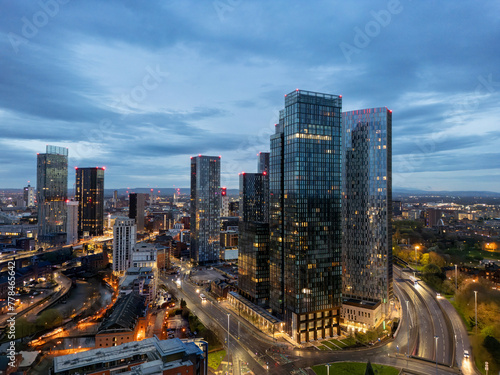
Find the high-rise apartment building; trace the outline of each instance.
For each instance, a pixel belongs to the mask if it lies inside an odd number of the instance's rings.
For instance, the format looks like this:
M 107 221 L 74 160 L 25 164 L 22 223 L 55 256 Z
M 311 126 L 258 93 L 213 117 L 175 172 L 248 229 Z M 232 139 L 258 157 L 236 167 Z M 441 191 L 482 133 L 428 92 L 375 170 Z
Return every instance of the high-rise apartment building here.
M 259 152 L 258 157 L 258 165 L 257 172 L 260 173 L 266 172 L 267 174 L 269 171 L 269 163 L 270 153 L 268 152 Z
M 131 254 L 135 247 L 136 243 L 136 235 L 137 231 L 134 219 L 124 218 L 116 218 L 113 229 L 113 272 L 117 273 L 121 273 L 130 267 Z
M 190 201 L 191 257 L 196 263 L 203 264 L 218 262 L 220 255 L 220 212 L 221 208 L 220 189 L 220 157 L 206 156 L 199 155 L 191 158 L 191 197 Z
M 67 227 L 66 232 L 67 236 L 66 241 L 66 245 L 70 245 L 78 242 L 78 223 L 79 201 L 66 200 L 67 210 Z
M 136 223 L 138 232 L 144 232 L 144 221 L 145 217 L 144 212 L 147 198 L 147 194 L 143 193 L 131 193 L 129 196 L 129 218 L 134 219 Z
M 67 192 L 68 170 L 68 148 L 46 145 L 46 154 L 37 154 L 37 191 L 38 213 L 38 237 L 40 242 L 49 242 L 52 235 L 60 234 L 66 232 L 66 206 Z
M 78 233 L 80 238 L 91 236 L 100 236 L 103 234 L 104 218 L 104 174 L 105 168 L 94 167 L 92 168 L 81 168 L 75 167 L 76 178 L 75 193 L 75 200 L 79 202 L 78 223 Z
M 34 207 L 35 205 L 35 188 L 30 186 L 28 183 L 28 186 L 23 188 L 23 199 L 25 203 L 26 207 Z
M 351 111 L 342 113 L 343 135 L 342 198 L 343 237 L 342 242 L 343 284 L 343 298 L 353 301 L 381 302 L 383 316 L 386 312 L 393 294 L 392 285 L 392 255 L 391 232 L 392 197 L 392 131 L 392 111 L 384 107 Z
M 240 205 L 239 240 L 238 265 L 239 271 L 238 284 L 241 294 L 257 305 L 265 307 L 269 306 L 269 174 L 265 171 L 261 173 L 240 173 Z
M 285 107 L 280 113 L 280 119 L 271 138 L 270 172 L 270 307 L 277 317 L 283 319 L 285 332 L 296 342 L 306 342 L 339 334 L 339 321 L 341 302 L 341 146 L 341 116 L 342 100 L 340 96 L 297 90 L 285 96 Z
M 221 217 L 228 217 L 229 215 L 229 197 L 227 194 L 227 189 L 226 187 L 222 187 L 221 190 Z

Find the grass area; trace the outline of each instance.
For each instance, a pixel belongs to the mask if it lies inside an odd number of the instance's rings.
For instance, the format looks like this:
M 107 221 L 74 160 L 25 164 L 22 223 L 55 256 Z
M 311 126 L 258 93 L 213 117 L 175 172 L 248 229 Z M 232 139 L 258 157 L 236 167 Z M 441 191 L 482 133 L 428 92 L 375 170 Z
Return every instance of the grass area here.
M 338 363 L 332 363 L 330 367 L 330 374 L 341 375 L 364 375 L 366 369 L 367 363 L 345 362 L 340 362 Z M 372 364 L 373 369 L 376 375 L 399 375 L 399 369 L 390 366 L 386 366 L 382 365 Z M 325 365 L 312 366 L 313 371 L 318 375 L 327 375 L 327 369 Z
M 449 300 L 450 302 L 458 313 L 464 323 L 466 327 L 467 331 L 471 331 L 472 328 L 468 319 L 466 319 L 464 313 L 459 307 L 454 298 L 452 301 L 451 298 Z
M 326 340 L 322 342 L 322 344 L 328 347 L 333 350 L 340 350 L 339 348 L 327 340 Z
M 345 345 L 350 346 L 355 346 L 357 343 L 356 339 L 353 337 L 348 337 L 340 341 L 343 342 Z
M 214 370 L 218 370 L 217 369 L 222 361 L 226 355 L 226 351 L 225 350 L 221 350 L 219 351 L 213 352 L 208 354 L 208 366 Z
M 334 339 L 333 339 L 329 340 L 329 341 L 337 345 L 341 348 L 344 348 L 348 346 L 348 345 L 344 343 L 341 341 Z
M 319 345 L 316 347 L 320 350 L 326 351 L 330 350 L 327 346 L 323 345 Z

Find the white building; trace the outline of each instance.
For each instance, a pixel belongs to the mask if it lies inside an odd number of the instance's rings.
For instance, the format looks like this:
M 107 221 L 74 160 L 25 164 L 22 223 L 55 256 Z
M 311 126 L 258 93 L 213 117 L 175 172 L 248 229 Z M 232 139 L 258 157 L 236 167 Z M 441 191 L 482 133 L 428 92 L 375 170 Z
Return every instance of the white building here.
M 136 245 L 136 238 L 137 228 L 134 219 L 124 218 L 117 218 L 113 227 L 113 266 L 112 268 L 114 273 L 123 273 L 130 266 L 131 254 Z
M 152 244 L 146 243 L 138 243 L 135 247 L 131 254 L 132 254 L 131 259 L 131 267 L 146 267 L 157 268 L 157 251 L 156 247 Z
M 78 242 L 78 212 L 79 206 L 78 208 L 79 202 L 77 201 L 69 201 L 69 199 L 66 203 L 67 209 L 67 221 L 66 225 L 67 239 L 67 246 Z

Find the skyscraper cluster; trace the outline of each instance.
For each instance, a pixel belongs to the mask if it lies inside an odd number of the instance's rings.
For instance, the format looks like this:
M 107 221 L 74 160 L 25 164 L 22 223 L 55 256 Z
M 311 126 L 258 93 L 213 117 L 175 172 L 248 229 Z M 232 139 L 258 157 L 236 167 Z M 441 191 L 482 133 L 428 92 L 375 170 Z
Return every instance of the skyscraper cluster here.
M 270 140 L 270 153 L 259 153 L 258 173 L 240 173 L 239 272 L 239 293 L 252 303 L 265 308 L 282 321 L 283 331 L 296 342 L 306 342 L 340 334 L 340 324 L 349 324 L 349 318 L 341 316 L 342 304 L 347 303 L 359 310 L 382 308 L 383 318 L 392 295 L 392 254 L 390 226 L 391 214 L 391 138 L 392 112 L 384 107 L 359 110 L 342 113 L 342 96 L 297 90 L 285 95 L 285 104 Z M 214 237 L 217 229 L 209 224 L 218 213 L 216 194 L 219 181 L 219 166 L 217 158 L 200 156 L 191 160 L 192 259 L 201 263 L 216 255 L 209 239 Z
M 52 245 L 65 243 L 70 244 L 77 242 L 79 238 L 91 236 L 98 236 L 103 234 L 104 215 L 104 168 L 95 167 L 91 168 L 75 168 L 76 179 L 75 190 L 75 201 L 68 201 L 68 149 L 62 147 L 47 145 L 45 154 L 37 154 L 37 188 L 38 218 L 38 239 L 41 244 Z M 30 192 L 32 188 L 28 186 L 24 191 L 29 206 L 31 201 Z

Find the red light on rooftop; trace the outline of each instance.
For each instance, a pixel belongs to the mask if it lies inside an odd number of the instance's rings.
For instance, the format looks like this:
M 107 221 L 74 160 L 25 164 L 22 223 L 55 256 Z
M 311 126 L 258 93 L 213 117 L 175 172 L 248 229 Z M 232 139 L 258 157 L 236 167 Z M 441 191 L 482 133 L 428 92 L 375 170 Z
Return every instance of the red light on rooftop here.
M 298 87 L 295 91 L 299 92 L 297 91 L 299 91 Z
M 389 112 L 392 113 L 392 110 L 389 109 Z
M 266 171 L 263 171 L 263 174 L 264 176 L 268 174 L 267 173 Z
M 339 95 L 339 98 L 342 98 L 342 95 Z
M 102 167 L 102 170 L 106 170 L 106 167 Z
M 77 169 L 79 168 L 75 166 L 76 167 L 74 167 L 76 171 Z
M 201 157 L 203 155 L 199 154 L 198 157 Z
M 221 155 L 219 155 L 219 158 L 221 158 Z
M 287 94 L 283 95 L 286 97 L 287 97 Z

